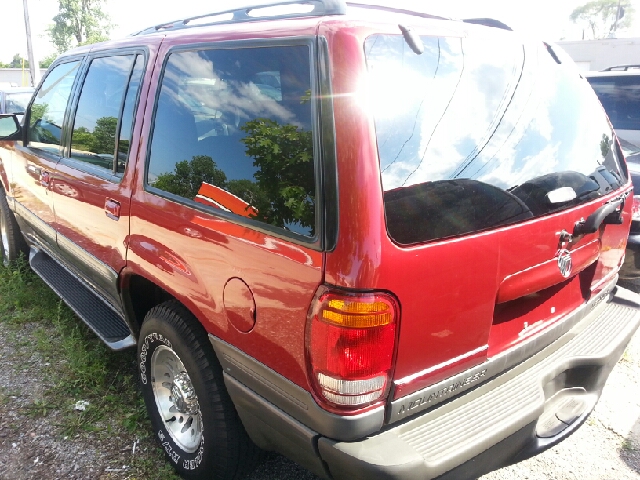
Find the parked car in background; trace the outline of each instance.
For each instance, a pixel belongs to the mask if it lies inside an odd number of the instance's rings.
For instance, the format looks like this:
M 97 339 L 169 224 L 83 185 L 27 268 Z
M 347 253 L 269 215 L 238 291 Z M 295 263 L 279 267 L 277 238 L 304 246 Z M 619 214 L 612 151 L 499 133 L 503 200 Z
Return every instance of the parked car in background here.
M 627 157 L 627 163 L 628 169 L 634 188 L 632 219 L 629 236 L 625 253 L 625 260 L 620 271 L 620 279 L 619 283 L 624 286 L 635 287 L 640 287 L 640 157 L 640 151 Z
M 55 60 L 27 109 L 23 126 L 12 116 L 0 116 L 0 237 L 5 264 L 27 252 L 31 267 L 113 349 L 136 348 L 141 387 L 155 435 L 175 469 L 186 479 L 237 479 L 249 472 L 263 449 L 278 451 L 326 479 L 425 478 L 464 480 L 536 454 L 565 439 L 589 417 L 611 371 L 640 322 L 639 296 L 616 286 L 631 221 L 631 185 L 620 147 L 592 88 L 545 43 L 525 38 L 485 18 L 467 23 L 394 8 L 348 5 L 342 0 L 307 0 L 294 7 L 287 1 L 174 21 L 120 40 L 80 47 Z
M 22 114 L 26 110 L 35 89 L 32 87 L 9 87 L 9 88 L 0 88 L 0 114 Z
M 603 71 L 583 73 L 583 75 L 591 85 L 599 98 L 619 138 L 625 141 L 622 147 L 627 149 L 626 154 L 640 150 L 640 65 L 623 65 L 610 67 Z
M 622 65 L 609 68 L 603 71 L 589 72 L 583 74 L 595 91 L 607 114 L 616 132 L 622 149 L 627 161 L 630 175 L 634 186 L 633 209 L 631 228 L 626 251 L 625 261 L 620 272 L 620 282 L 624 285 L 637 285 L 640 281 L 640 65 Z

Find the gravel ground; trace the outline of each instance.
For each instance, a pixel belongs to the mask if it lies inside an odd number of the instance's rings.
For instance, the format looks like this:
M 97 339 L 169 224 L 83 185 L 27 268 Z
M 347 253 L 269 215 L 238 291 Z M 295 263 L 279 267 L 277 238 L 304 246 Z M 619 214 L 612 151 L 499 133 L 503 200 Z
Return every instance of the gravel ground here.
M 0 441 L 0 480 L 53 479 L 116 479 L 135 478 L 128 469 L 135 455 L 144 457 L 154 446 L 149 438 L 138 439 L 126 434 L 110 435 L 98 433 L 72 437 L 64 437 L 59 426 L 59 411 L 55 409 L 42 411 L 40 407 L 44 391 L 52 379 L 45 372 L 52 370 L 33 349 L 32 327 L 26 326 L 18 331 L 0 323 Z M 640 334 L 635 336 L 623 357 L 613 371 L 597 407 L 588 421 L 570 438 L 553 448 L 527 461 L 483 476 L 481 480 L 525 479 L 534 480 L 607 480 L 640 479 Z M 311 480 L 318 478 L 280 455 L 270 455 L 252 476 L 252 480 L 282 479 Z

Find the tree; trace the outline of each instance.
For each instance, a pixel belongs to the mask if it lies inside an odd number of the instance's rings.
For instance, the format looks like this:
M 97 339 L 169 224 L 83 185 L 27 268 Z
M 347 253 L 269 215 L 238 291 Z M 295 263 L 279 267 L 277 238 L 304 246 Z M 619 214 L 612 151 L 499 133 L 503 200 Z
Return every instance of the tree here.
M 202 155 L 196 155 L 190 160 L 185 160 L 175 163 L 174 172 L 160 174 L 152 186 L 189 199 L 195 199 L 201 187 L 203 182 L 223 188 L 226 186 L 226 176 L 224 172 L 218 168 L 216 164 L 211 157 Z
M 10 68 L 22 68 L 24 62 L 25 69 L 26 68 L 28 68 L 28 61 L 27 61 L 18 53 L 16 53 L 13 57 L 12 61 L 9 65 Z
M 40 68 L 47 68 L 54 62 L 58 55 L 57 53 L 53 53 L 40 60 L 39 63 Z
M 620 18 L 618 16 L 618 0 L 592 0 L 583 5 L 578 7 L 571 13 L 570 18 L 574 23 L 583 25 L 590 31 L 594 39 L 604 38 L 616 30 L 628 27 L 632 24 L 633 18 L 635 12 L 634 8 L 628 0 L 623 0 L 620 4 L 621 9 Z
M 108 16 L 102 10 L 102 5 L 105 0 L 59 0 L 59 13 L 53 18 L 54 24 L 49 27 L 49 34 L 52 42 L 60 53 L 64 52 L 73 46 L 82 45 L 108 40 L 108 34 L 112 26 Z
M 304 227 L 314 228 L 315 222 L 315 193 L 312 133 L 290 124 L 282 125 L 270 119 L 260 118 L 247 122 L 241 128 L 248 135 L 241 140 L 245 145 L 247 155 L 254 158 L 254 166 L 258 168 L 254 175 L 256 181 L 257 189 L 260 193 L 252 204 L 257 210 L 259 219 L 273 225 L 282 227 L 289 223 L 297 223 Z

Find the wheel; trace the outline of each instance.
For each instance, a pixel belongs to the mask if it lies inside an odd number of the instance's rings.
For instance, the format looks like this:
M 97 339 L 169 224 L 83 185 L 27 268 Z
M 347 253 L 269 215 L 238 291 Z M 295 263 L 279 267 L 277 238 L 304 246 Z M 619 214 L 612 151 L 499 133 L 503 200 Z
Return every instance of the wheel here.
M 205 330 L 190 312 L 177 301 L 168 301 L 150 310 L 146 316 L 140 332 L 137 357 L 144 398 L 155 434 L 165 452 L 168 459 L 181 476 L 188 479 L 239 479 L 251 472 L 261 456 L 261 451 L 251 441 L 245 431 L 224 385 L 222 370 L 209 342 Z
M 5 266 L 8 266 L 16 261 L 22 252 L 28 258 L 28 247 L 21 233 L 13 213 L 10 209 L 4 191 L 0 184 L 0 235 L 2 262 Z

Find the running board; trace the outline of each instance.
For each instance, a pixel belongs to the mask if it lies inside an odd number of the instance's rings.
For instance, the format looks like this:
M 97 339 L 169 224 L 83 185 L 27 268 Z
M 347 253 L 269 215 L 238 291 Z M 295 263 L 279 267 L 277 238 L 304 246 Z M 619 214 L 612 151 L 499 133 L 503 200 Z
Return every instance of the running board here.
M 120 350 L 135 346 L 136 342 L 124 319 L 110 307 L 95 293 L 89 287 L 79 280 L 51 257 L 42 251 L 32 249 L 29 262 L 31 267 L 51 289 L 55 291 L 62 299 L 87 325 L 103 342 L 113 350 Z

